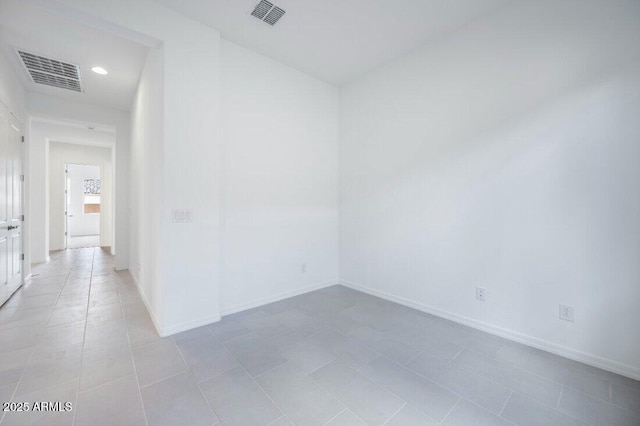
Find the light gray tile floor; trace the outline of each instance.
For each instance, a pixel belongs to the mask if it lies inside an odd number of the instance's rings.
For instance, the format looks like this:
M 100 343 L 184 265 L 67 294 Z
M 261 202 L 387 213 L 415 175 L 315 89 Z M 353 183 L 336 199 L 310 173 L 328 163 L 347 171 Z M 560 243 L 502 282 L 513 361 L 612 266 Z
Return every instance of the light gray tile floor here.
M 128 272 L 112 272 L 113 258 L 97 247 L 52 253 L 51 262 L 33 267 L 34 276 L 0 310 L 0 397 L 3 402 L 61 401 L 74 404 L 71 412 L 3 412 L 1 424 L 90 425 L 542 425 L 640 426 L 640 382 L 499 338 L 340 286 L 335 286 L 225 317 L 220 322 L 166 338 L 159 338 Z

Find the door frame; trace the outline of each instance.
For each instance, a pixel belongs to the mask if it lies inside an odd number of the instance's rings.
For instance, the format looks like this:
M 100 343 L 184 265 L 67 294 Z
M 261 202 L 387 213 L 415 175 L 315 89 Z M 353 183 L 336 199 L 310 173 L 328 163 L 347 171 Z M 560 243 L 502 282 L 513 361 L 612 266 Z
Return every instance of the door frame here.
M 25 138 L 26 128 L 23 120 L 21 119 L 0 99 L 0 107 L 3 111 L 3 115 L 6 116 L 6 132 L 7 140 L 6 153 L 8 158 L 10 153 L 13 151 L 11 158 L 16 158 L 19 160 L 18 183 L 19 196 L 17 197 L 19 204 L 16 218 L 13 211 L 6 211 L 7 217 L 8 231 L 12 223 L 18 223 L 13 227 L 20 227 L 18 241 L 19 246 L 17 263 L 19 270 L 19 274 L 11 275 L 9 271 L 13 269 L 16 263 L 10 264 L 11 259 L 7 259 L 7 280 L 6 285 L 10 286 L 9 293 L 3 294 L 0 300 L 0 306 L 4 305 L 24 283 L 26 278 L 25 245 L 26 220 L 24 214 L 25 210 L 26 184 L 26 159 Z M 14 185 L 11 192 L 11 206 L 16 199 L 14 191 L 15 187 L 15 180 L 11 180 L 11 185 Z M 16 136 L 18 147 L 11 146 Z M 8 247 L 9 238 L 14 238 L 7 232 L 6 238 Z M 12 165 L 12 173 L 15 179 L 16 173 Z M 5 189 L 9 189 L 9 181 Z M 15 262 L 16 258 L 12 258 L 11 261 Z M 8 196 L 8 191 L 3 196 Z M 12 242 L 12 251 L 14 246 Z M 17 148 L 17 152 L 13 150 Z
M 18 214 L 21 229 L 20 230 L 20 282 L 18 288 L 19 288 L 24 284 L 26 276 L 25 275 L 26 268 L 25 263 L 26 256 L 25 255 L 25 231 L 26 227 L 25 210 L 25 183 L 26 179 L 25 166 L 26 159 L 25 140 L 25 124 L 20 118 L 7 107 L 6 109 L 20 127 L 16 128 L 10 123 L 11 127 L 14 127 L 19 134 L 20 139 L 19 144 L 20 172 L 20 179 L 19 183 L 20 193 L 20 206 Z
M 70 165 L 99 167 L 99 178 L 102 184 L 103 176 L 103 164 L 94 164 L 74 162 L 65 162 L 63 171 L 64 185 L 64 190 L 62 195 L 64 198 L 63 203 L 64 217 L 63 236 L 64 246 L 63 250 L 68 250 L 68 238 L 70 238 L 69 229 L 69 220 L 67 206 L 68 206 L 67 202 L 70 196 L 68 184 L 68 171 Z M 98 247 L 101 247 L 102 241 L 102 216 L 100 216 L 98 224 L 99 228 L 98 237 L 99 235 L 99 240 Z M 102 215 L 102 193 L 101 196 L 101 208 L 100 215 Z

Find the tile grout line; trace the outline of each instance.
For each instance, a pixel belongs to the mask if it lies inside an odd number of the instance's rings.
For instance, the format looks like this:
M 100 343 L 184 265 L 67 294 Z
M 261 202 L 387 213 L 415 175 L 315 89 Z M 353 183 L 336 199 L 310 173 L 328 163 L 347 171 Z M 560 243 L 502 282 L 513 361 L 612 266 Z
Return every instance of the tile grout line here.
M 240 366 L 251 379 L 258 387 L 263 393 L 280 411 L 283 415 L 288 418 L 287 414 L 277 402 L 273 398 L 257 381 L 248 371 L 236 356 L 222 343 L 221 343 L 224 348 Z M 279 366 L 284 365 L 288 363 L 287 361 Z M 217 338 L 215 339 L 220 341 Z
M 559 393 L 558 400 L 555 406 L 555 409 L 559 409 L 559 407 L 562 397 L 564 389 L 564 386 L 562 386 Z
M 283 409 L 274 399 L 258 382 L 248 371 L 240 361 L 227 347 L 227 346 L 216 337 L 214 336 L 218 342 L 222 345 L 224 349 L 240 366 L 245 372 L 264 394 L 280 411 L 286 418 L 289 418 L 287 414 Z M 320 389 L 326 393 L 340 404 L 347 408 L 346 406 L 339 401 L 332 395 L 316 384 Z M 289 361 L 287 360 L 286 362 L 275 367 L 270 370 L 269 371 L 287 364 Z M 240 322 L 243 326 L 247 327 L 246 326 Z M 313 379 L 309 378 L 314 382 Z
M 640 415 L 637 415 L 635 411 L 617 404 L 613 403 L 614 402 L 604 400 L 585 393 L 579 390 L 572 389 L 579 393 L 586 398 L 590 398 L 595 399 L 604 404 L 612 406 L 624 412 L 629 413 L 636 417 L 640 419 Z M 560 398 L 559 397 L 558 406 L 555 410 L 567 416 L 582 422 L 584 421 L 580 419 L 571 414 L 559 409 Z M 569 388 L 570 387 L 564 385 L 562 391 L 565 387 Z M 563 394 L 561 390 L 561 396 Z
M 108 381 L 85 389 L 79 392 L 86 392 L 101 388 L 114 383 L 115 382 L 122 380 L 129 377 L 134 376 L 134 373 L 130 373 L 118 378 L 114 379 Z
M 407 406 L 407 401 L 406 401 L 394 392 L 385 386 L 370 378 L 356 369 L 354 369 L 346 364 L 339 358 L 327 364 L 328 365 L 337 362 L 343 363 L 346 367 L 370 382 L 389 393 L 402 402 Z M 344 404 L 339 398 L 332 393 L 327 390 L 311 376 L 307 375 L 317 386 L 330 396 L 341 404 L 348 408 L 348 405 Z M 376 359 L 385 356 L 381 355 Z M 374 360 L 367 363 L 368 364 Z
M 498 415 L 498 416 L 502 417 L 502 415 L 512 397 L 514 393 L 511 389 L 509 395 L 504 404 Z
M 20 377 L 16 383 L 16 386 L 11 396 L 10 401 L 14 399 L 21 383 L 25 372 L 31 361 L 33 357 L 36 352 L 33 352 L 33 348 L 31 348 L 29 356 L 27 361 L 22 369 Z M 65 283 L 58 293 L 57 298 L 56 296 L 56 301 L 53 306 L 55 307 L 55 305 L 59 299 L 62 289 L 68 280 L 72 269 L 70 269 L 66 276 Z M 45 328 L 52 314 L 53 310 L 52 308 L 44 324 L 45 324 Z M 6 416 L 6 412 L 4 412 L 0 418 L 0 424 L 3 423 Z
M 344 409 L 343 409 L 334 416 L 323 423 L 323 425 L 327 425 L 328 424 L 335 419 L 340 416 L 340 415 L 348 410 L 348 408 L 344 407 Z
M 313 370 L 303 374 L 309 376 L 315 372 L 337 360 L 339 360 L 340 359 L 336 357 L 336 359 L 331 360 L 314 369 Z
M 503 364 L 518 371 L 519 372 L 524 373 L 543 381 L 563 387 L 571 388 L 573 390 L 603 402 L 611 403 L 611 402 L 597 396 L 587 393 L 582 390 L 569 385 L 566 385 L 560 382 L 555 381 L 539 375 L 509 362 L 500 359 L 485 355 L 468 348 L 464 349 L 476 355 L 498 363 Z M 494 383 L 501 384 L 497 382 L 493 381 L 493 379 L 469 369 L 462 367 L 457 367 L 465 371 L 470 371 Z M 604 379 L 600 379 L 610 383 L 612 382 Z M 508 386 L 502 385 L 510 389 L 513 389 Z M 548 406 L 550 404 L 542 403 Z M 537 401 L 542 402 L 535 398 Z
M 286 360 L 286 361 L 280 364 L 276 365 L 261 373 L 254 376 L 249 373 L 252 377 L 252 378 L 257 379 L 277 369 L 290 363 L 289 360 Z M 242 365 L 241 362 L 240 365 Z
M 25 365 L 22 369 L 22 371 L 14 390 L 9 401 L 13 401 L 16 395 L 16 393 L 22 380 L 27 367 L 31 361 L 33 357 L 34 353 L 31 353 Z M 2 412 L 2 417 L 0 417 L 0 424 L 2 424 L 5 418 L 6 414 L 6 412 Z
M 449 416 L 455 409 L 463 398 L 461 397 L 459 397 L 455 404 L 453 406 L 449 411 L 445 417 L 438 423 L 443 424 Z
M 423 350 L 419 350 L 417 354 L 412 357 L 405 363 L 402 365 L 405 367 L 407 366 L 422 354 L 425 352 Z
M 93 272 L 95 257 L 95 247 L 93 250 L 91 265 L 91 273 L 89 283 L 89 291 L 87 303 L 87 306 L 85 310 L 85 319 L 83 333 L 83 337 L 81 349 L 81 354 L 79 372 L 77 383 L 76 392 L 76 409 L 74 410 L 73 417 L 72 425 L 76 426 L 75 425 L 77 413 L 77 404 L 79 400 L 80 384 L 82 377 L 82 369 L 84 358 L 84 351 L 86 335 L 88 318 L 88 314 L 90 302 Z
M 53 307 L 50 312 L 45 323 L 45 329 L 50 319 L 61 296 L 63 290 L 69 280 L 72 270 L 73 272 L 73 267 L 75 264 L 76 260 L 74 260 L 74 261 L 68 273 L 67 273 L 65 281 L 63 285 L 60 289 L 56 298 L 56 302 L 52 305 Z
M 489 356 L 487 358 L 494 361 L 503 362 L 504 364 L 524 373 L 541 379 L 548 382 L 556 383 L 562 387 L 563 385 L 560 383 L 554 382 L 544 377 L 539 376 L 535 373 L 523 368 L 505 361 Z M 510 387 L 494 381 L 493 378 L 489 378 L 484 376 L 483 375 L 473 371 L 470 371 L 473 374 L 482 379 L 487 381 L 487 382 L 495 384 L 509 390 L 510 394 L 509 399 L 514 391 Z M 458 357 L 466 349 L 473 353 L 477 353 L 471 349 L 467 347 L 469 345 L 462 345 L 462 347 L 456 355 L 454 359 Z M 411 371 L 428 380 L 433 382 L 430 378 L 424 376 L 413 370 Z M 463 371 L 469 371 L 465 368 L 455 367 Z M 445 388 L 445 389 L 450 390 L 445 386 L 443 386 L 436 382 L 434 382 L 438 385 Z M 451 364 L 453 360 L 451 358 L 448 362 L 448 364 Z M 595 378 L 597 376 L 591 375 Z M 482 354 L 478 355 L 486 356 Z M 452 392 L 455 394 L 457 392 Z M 506 408 L 506 402 L 505 405 Z
M 408 406 L 408 404 L 405 400 L 404 403 L 404 404 L 389 417 L 383 424 L 383 426 L 388 424 L 396 415 L 406 407 Z
M 129 349 L 129 353 L 133 367 L 134 374 L 138 395 L 142 410 L 145 423 L 148 426 L 148 419 L 144 403 L 142 396 L 138 374 L 135 360 L 133 354 L 133 350 L 131 345 L 131 341 L 129 333 L 129 329 L 127 325 L 127 320 L 122 301 L 120 294 L 120 290 L 116 285 L 116 291 L 118 295 L 118 299 L 120 306 L 121 311 L 123 316 L 125 328 L 125 333 L 127 337 L 127 341 Z
M 508 386 L 498 382 L 475 371 L 461 367 L 456 366 L 451 363 L 451 359 L 448 365 L 449 365 L 453 368 L 460 370 L 465 373 L 471 374 L 476 376 L 483 380 L 495 385 L 502 387 L 508 390 L 513 394 L 519 392 Z M 432 382 L 450 392 L 456 395 L 460 395 L 456 391 L 424 375 L 420 372 L 409 367 L 405 366 L 410 371 L 427 380 Z M 525 395 L 529 398 L 533 399 L 533 400 L 551 408 L 553 408 L 548 404 L 541 401 L 531 396 Z M 491 413 L 492 411 L 482 407 Z
M 465 347 L 461 347 L 460 351 L 458 351 L 449 361 L 449 363 L 450 365 L 453 361 L 457 359 L 460 354 L 466 349 Z
M 169 379 L 171 379 L 186 373 L 191 373 L 191 372 L 187 367 L 186 369 L 181 371 L 162 378 L 141 386 L 140 387 L 141 390 L 157 384 Z M 111 380 L 114 381 L 119 380 L 117 379 L 115 380 Z
M 193 372 L 190 365 L 187 363 L 185 358 L 179 346 L 174 339 L 170 337 L 176 348 L 187 369 L 186 371 L 190 374 L 196 385 L 201 395 L 214 415 L 216 417 L 217 421 L 216 425 L 221 423 L 221 420 L 213 406 L 211 404 L 209 400 L 206 396 L 200 385 L 200 383 Z M 210 331 L 207 327 L 206 331 L 210 333 L 213 338 L 217 341 L 216 337 L 212 335 Z M 197 340 L 193 339 L 189 341 Z M 179 374 L 183 374 L 183 372 Z M 189 342 L 183 342 L 188 343 Z
M 607 402 L 608 401 L 597 396 L 588 394 L 581 389 L 544 377 L 535 372 L 524 367 L 499 358 L 498 357 L 478 352 L 466 345 L 461 345 L 463 349 L 460 353 L 466 350 L 494 361 L 505 364 L 520 371 L 531 375 L 546 381 L 568 387 L 595 398 Z M 550 353 L 518 342 L 507 340 L 506 344 L 510 343 L 523 346 L 527 349 L 532 349 L 540 351 L 546 354 L 558 356 L 562 362 L 569 361 L 584 365 L 588 365 L 577 361 L 571 360 L 571 359 Z M 577 370 L 571 370 L 581 374 L 586 374 L 590 379 L 595 379 L 609 383 L 610 385 L 614 382 L 609 379 L 601 377 L 588 371 L 579 369 Z M 486 332 L 475 330 L 483 334 L 483 335 L 488 334 L 493 337 L 498 337 Z M 426 329 L 426 326 L 421 326 L 420 330 Z M 564 369 L 569 367 L 559 366 Z M 450 343 L 458 345 L 457 343 L 449 342 Z M 453 359 L 457 358 L 458 354 Z
M 281 419 L 285 419 L 291 421 L 287 416 L 283 414 L 283 415 L 277 418 L 268 424 L 267 426 L 271 426 Z

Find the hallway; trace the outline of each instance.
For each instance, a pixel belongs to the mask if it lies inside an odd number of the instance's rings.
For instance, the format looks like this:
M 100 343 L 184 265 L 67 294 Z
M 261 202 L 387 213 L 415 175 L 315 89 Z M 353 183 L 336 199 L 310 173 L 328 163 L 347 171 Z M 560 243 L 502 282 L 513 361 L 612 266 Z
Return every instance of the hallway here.
M 0 339 L 3 343 L 0 353 L 0 396 L 3 401 L 51 401 L 72 402 L 73 411 L 59 413 L 13 412 L 5 414 L 1 425 L 32 424 L 44 419 L 49 424 L 82 424 L 124 424 L 113 417 L 118 413 L 127 416 L 128 421 L 138 419 L 140 424 L 145 423 L 140 400 L 131 349 L 160 339 L 157 334 L 135 287 L 127 273 L 120 275 L 112 271 L 113 258 L 98 247 L 52 252 L 50 263 L 33 267 L 33 275 L 0 310 Z M 101 398 L 104 392 L 120 395 L 105 402 Z M 110 411 L 108 419 L 103 416 Z

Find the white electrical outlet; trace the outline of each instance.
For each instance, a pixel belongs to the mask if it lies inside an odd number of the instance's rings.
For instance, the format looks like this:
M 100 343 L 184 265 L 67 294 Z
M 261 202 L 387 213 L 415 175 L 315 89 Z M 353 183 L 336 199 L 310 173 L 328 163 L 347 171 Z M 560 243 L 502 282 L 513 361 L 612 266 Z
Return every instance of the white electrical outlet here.
M 485 297 L 486 289 L 482 287 L 476 287 L 476 297 L 478 300 L 485 301 Z
M 559 307 L 559 317 L 562 321 L 563 320 L 571 322 L 574 322 L 574 308 L 570 306 L 560 304 Z
M 307 271 L 307 265 L 306 263 L 302 263 L 301 266 L 301 273 L 306 273 Z

